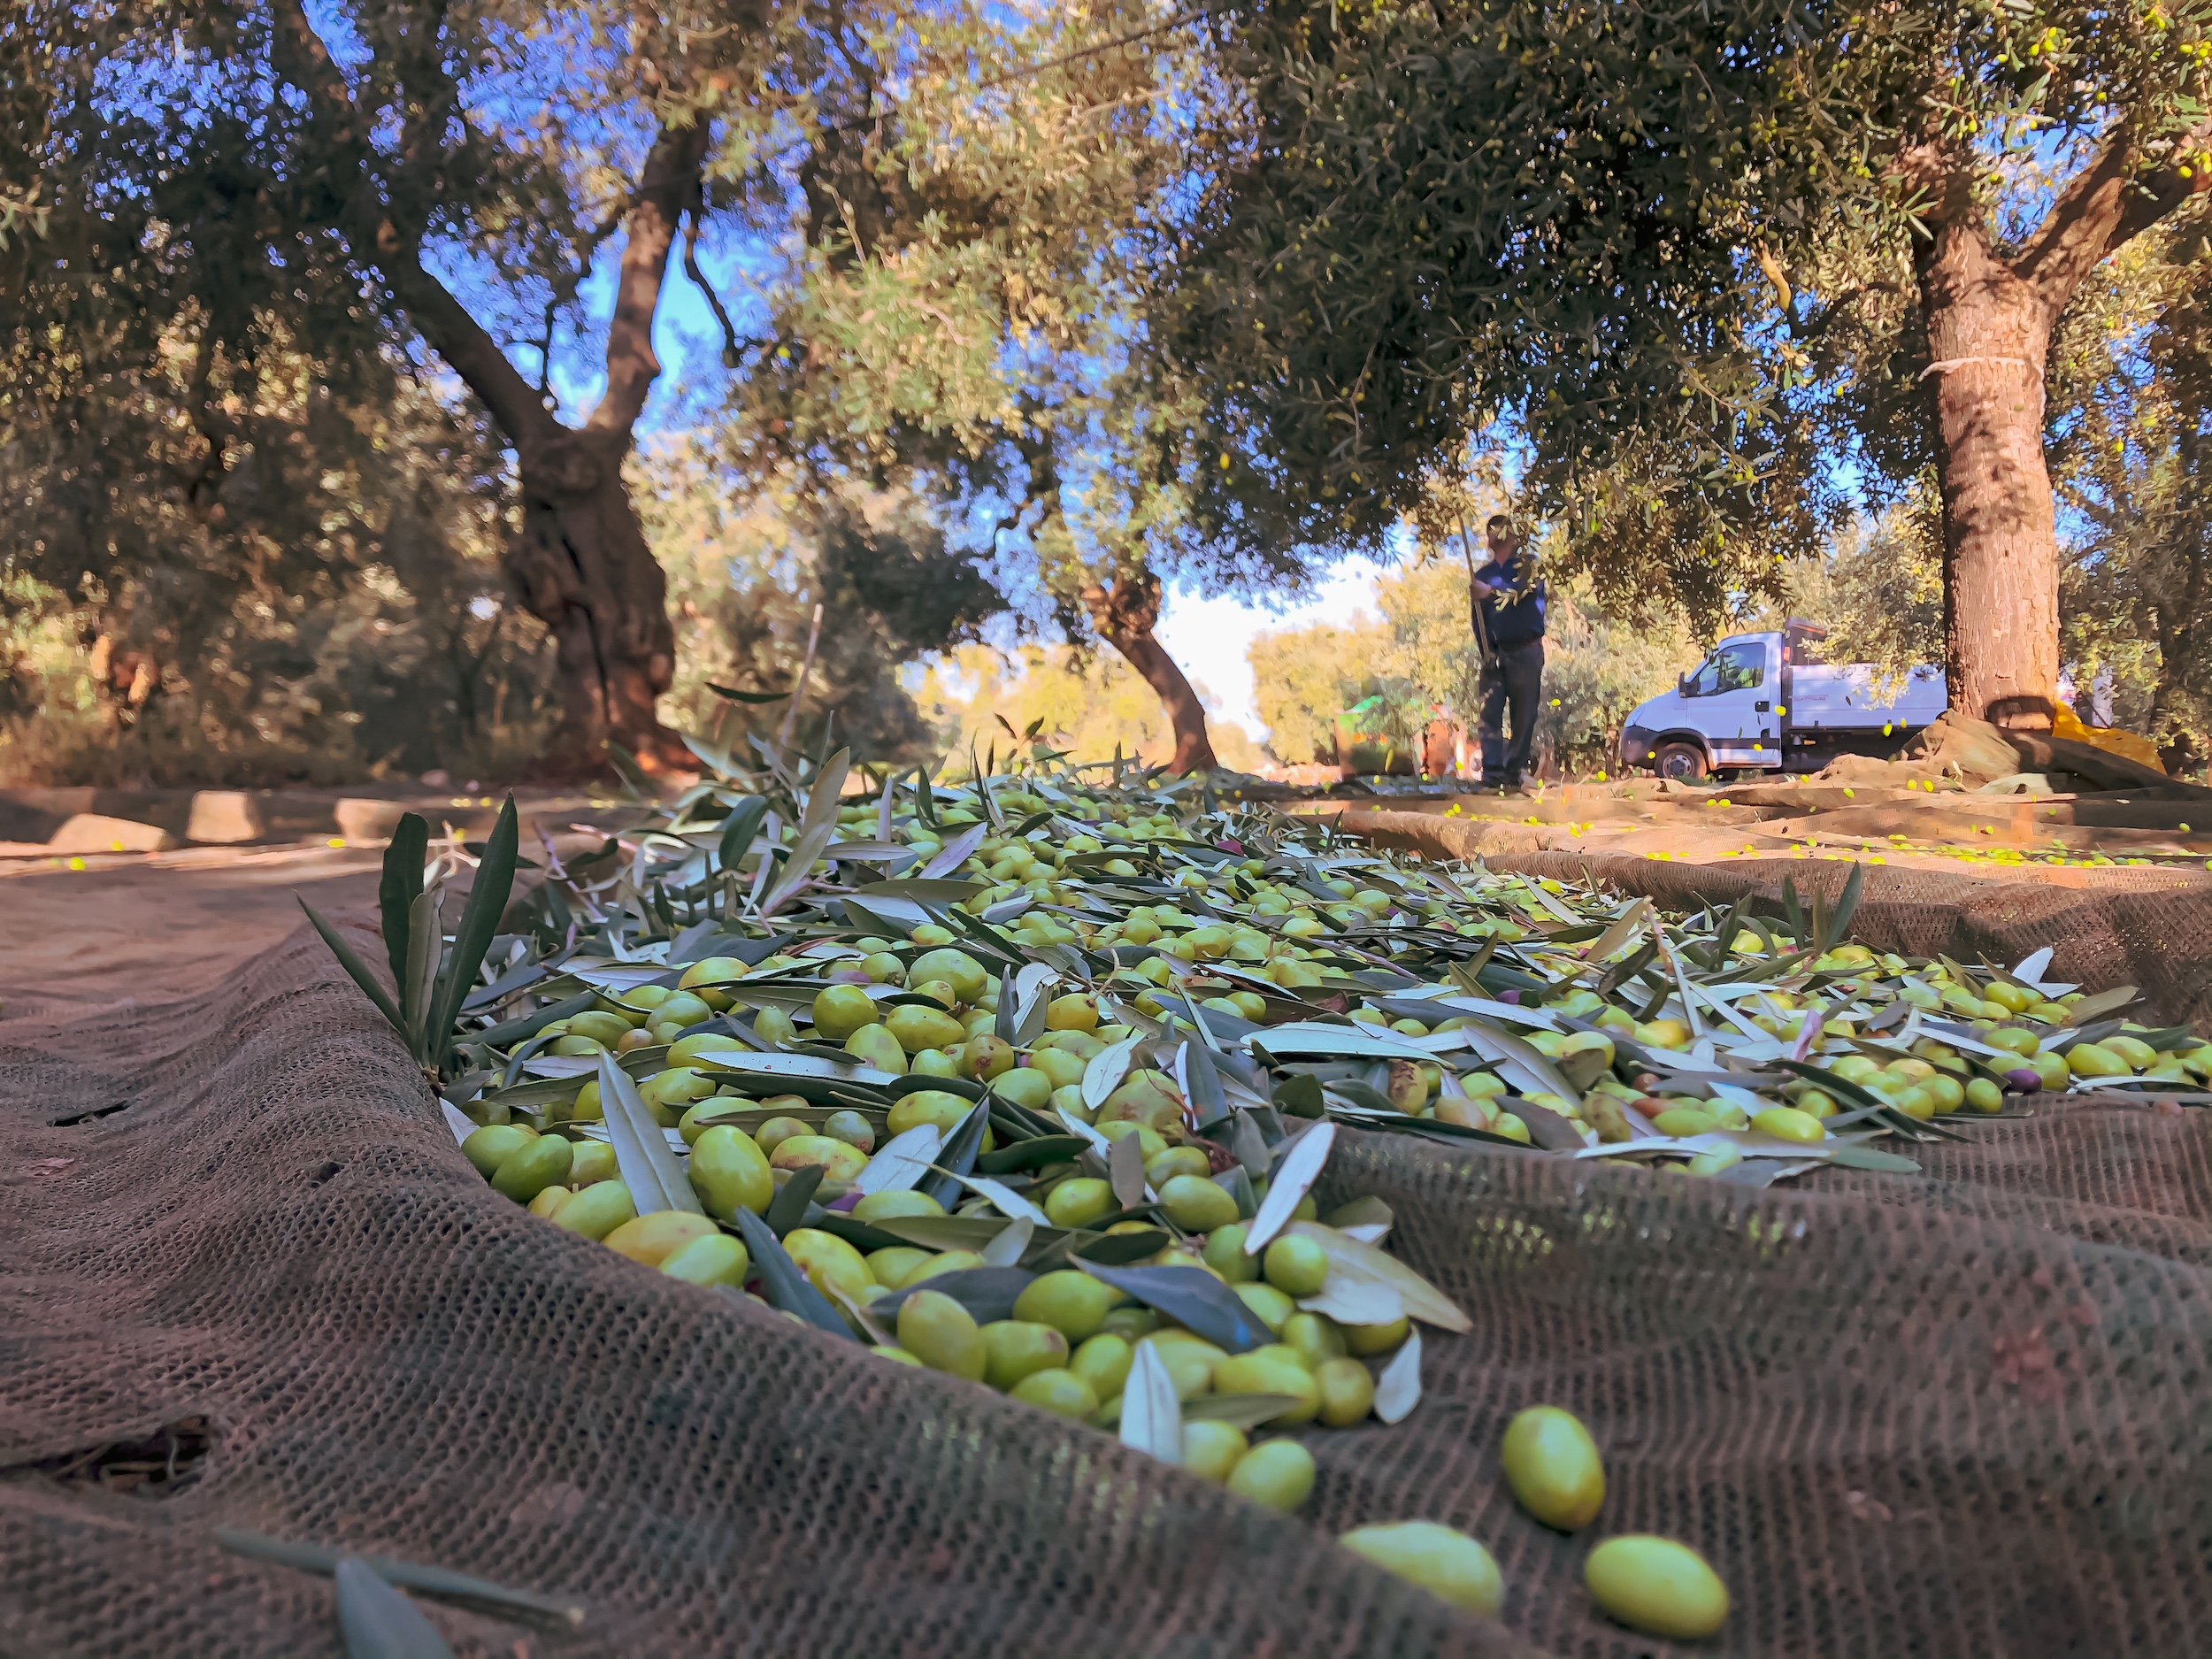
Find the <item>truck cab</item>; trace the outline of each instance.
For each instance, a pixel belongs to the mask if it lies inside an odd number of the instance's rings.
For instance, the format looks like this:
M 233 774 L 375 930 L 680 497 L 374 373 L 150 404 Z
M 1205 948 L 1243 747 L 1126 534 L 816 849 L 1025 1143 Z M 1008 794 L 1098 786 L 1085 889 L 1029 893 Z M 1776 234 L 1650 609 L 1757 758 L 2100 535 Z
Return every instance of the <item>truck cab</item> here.
M 1825 629 L 1794 618 L 1780 630 L 1732 635 L 1720 641 L 1700 665 L 1681 676 L 1675 690 L 1648 700 L 1632 712 L 1620 737 L 1620 758 L 1624 769 L 1649 769 L 1663 776 L 1693 781 L 1724 773 L 1816 772 L 1840 753 L 1890 756 L 1942 713 L 1948 695 L 1941 671 L 1920 664 L 1894 680 L 1870 664 L 1829 664 L 1821 658 Z

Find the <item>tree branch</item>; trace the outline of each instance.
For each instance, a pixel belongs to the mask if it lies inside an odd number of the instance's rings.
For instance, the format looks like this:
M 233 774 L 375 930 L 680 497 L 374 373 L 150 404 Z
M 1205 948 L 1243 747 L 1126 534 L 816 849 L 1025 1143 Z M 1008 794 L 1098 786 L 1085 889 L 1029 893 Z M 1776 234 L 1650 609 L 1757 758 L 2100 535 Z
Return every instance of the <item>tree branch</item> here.
M 649 153 L 630 212 L 606 349 L 606 391 L 586 423 L 590 430 L 626 434 L 638 419 L 661 365 L 650 342 L 653 322 L 671 252 L 683 212 L 698 190 L 710 134 L 703 119 L 681 127 L 663 127 Z
M 733 372 L 741 366 L 743 344 L 728 313 L 697 261 L 696 246 L 701 235 L 700 207 L 695 204 L 689 211 L 685 231 L 684 266 L 686 273 L 709 304 L 724 336 L 723 361 L 726 368 Z
M 352 176 L 342 188 L 344 228 L 355 256 L 377 268 L 395 298 L 411 312 L 426 341 L 486 405 L 510 441 L 520 447 L 550 442 L 561 429 L 539 396 L 486 331 L 445 286 L 423 267 L 418 234 L 397 225 L 382 209 L 361 116 L 344 78 L 310 22 L 299 0 L 274 0 L 273 65 L 307 96 L 317 120 L 337 155 L 338 167 Z
M 2131 176 L 2131 134 L 2125 126 L 2115 131 L 2092 164 L 2070 180 L 2014 264 L 2015 273 L 2033 288 L 2047 315 L 2055 317 L 2065 307 L 2081 281 L 2108 254 L 2178 209 L 2192 196 L 2212 188 L 2210 171 L 2200 165 L 2191 179 L 2181 176 L 2179 157 L 2202 151 L 2212 139 L 2212 118 L 2206 119 L 2177 147 L 2175 161 L 2140 178 Z

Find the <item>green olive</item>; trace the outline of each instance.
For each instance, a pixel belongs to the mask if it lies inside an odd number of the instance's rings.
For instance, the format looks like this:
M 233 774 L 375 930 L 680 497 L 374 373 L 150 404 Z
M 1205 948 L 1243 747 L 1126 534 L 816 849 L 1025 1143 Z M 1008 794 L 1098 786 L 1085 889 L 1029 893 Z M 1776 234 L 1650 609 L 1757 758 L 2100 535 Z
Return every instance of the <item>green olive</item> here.
M 1279 1290 L 1264 1283 L 1240 1283 L 1233 1286 L 1235 1292 L 1253 1314 L 1261 1320 L 1271 1334 L 1279 1334 L 1288 1318 L 1296 1310 L 1294 1302 Z
M 1070 994 L 1055 998 L 1047 1005 L 1046 1024 L 1048 1030 L 1091 1032 L 1099 1025 L 1098 1002 L 1094 996 L 1082 994 Z
M 1172 1328 L 1158 1330 L 1150 1335 L 1155 1350 L 1166 1369 L 1179 1402 L 1193 1399 L 1212 1388 L 1217 1369 L 1228 1357 L 1225 1351 L 1190 1333 Z
M 717 1233 L 716 1223 L 705 1216 L 686 1210 L 663 1210 L 639 1216 L 611 1231 L 602 1241 L 611 1249 L 646 1266 L 657 1269 L 668 1256 L 695 1240 Z
M 771 1006 L 760 1010 L 753 1022 L 753 1028 L 757 1035 L 766 1041 L 780 1043 L 788 1043 L 798 1040 L 797 1027 L 789 1013 L 779 1007 Z
M 2089 1042 L 2076 1042 L 2062 1057 L 2068 1071 L 2073 1078 L 2095 1079 L 2131 1075 L 2132 1069 L 2121 1056 L 2105 1045 Z
M 1173 1176 L 1159 1190 L 1160 1201 L 1170 1220 L 1187 1233 L 1204 1233 L 1238 1220 L 1237 1202 L 1226 1190 L 1203 1177 L 1186 1174 Z
M 733 982 L 741 979 L 749 970 L 747 964 L 740 959 L 728 956 L 710 956 L 691 964 L 680 978 L 678 988 L 693 994 L 717 1009 L 727 1008 L 730 1002 L 729 991 Z
M 601 1011 L 591 1010 L 571 1017 L 566 1022 L 566 1034 L 591 1038 L 610 1048 L 631 1029 L 629 1023 L 618 1016 Z
M 1659 1113 L 1650 1120 L 1654 1129 L 1660 1134 L 1675 1138 L 1683 1138 L 1715 1132 L 1718 1127 L 1718 1120 L 1705 1112 L 1690 1107 L 1673 1107 Z
M 491 1179 L 494 1189 L 518 1202 L 526 1204 L 546 1187 L 566 1183 L 573 1153 L 571 1143 L 558 1135 L 543 1135 L 519 1148 L 500 1164 Z
M 1029 1056 L 1029 1066 L 1047 1078 L 1054 1089 L 1079 1085 L 1087 1069 L 1087 1061 L 1064 1048 L 1040 1047 L 1033 1048 Z
M 705 1130 L 693 1147 L 687 1171 L 693 1189 L 710 1214 L 727 1220 L 741 1208 L 757 1214 L 764 1213 L 775 1193 L 770 1162 L 752 1139 L 733 1126 L 722 1124 Z
M 580 1192 L 586 1187 L 618 1178 L 618 1167 L 612 1145 L 595 1140 L 572 1143 L 572 1156 L 568 1183 L 572 1190 Z
M 930 980 L 942 980 L 950 983 L 960 1002 L 973 1003 L 984 992 L 989 977 L 982 964 L 961 949 L 939 948 L 926 951 L 908 966 L 906 982 L 914 987 Z
M 941 1204 L 934 1198 L 919 1192 L 907 1190 L 872 1192 L 860 1199 L 850 1212 L 855 1219 L 865 1223 L 906 1217 L 922 1216 L 937 1217 L 946 1213 Z
M 902 1004 L 887 1011 L 882 1023 L 910 1056 L 924 1050 L 953 1047 L 964 1041 L 965 1033 L 959 1022 L 940 1009 L 925 1007 L 916 1004 Z
M 1827 1131 L 1822 1121 L 1793 1107 L 1777 1106 L 1765 1109 L 1753 1115 L 1750 1121 L 1753 1129 L 1778 1139 L 1794 1142 L 1811 1142 L 1825 1139 Z
M 941 1274 L 967 1271 L 981 1267 L 984 1263 L 979 1253 L 968 1250 L 951 1250 L 940 1253 L 909 1276 L 907 1283 L 912 1285 Z
M 1043 1207 L 1052 1225 L 1067 1229 L 1083 1228 L 1120 1208 L 1107 1180 L 1091 1178 L 1078 1178 L 1059 1182 L 1047 1196 Z
M 1520 1504 L 1543 1524 L 1570 1532 L 1594 1520 L 1602 1504 L 1605 1487 L 1602 1462 L 1594 1440 L 1578 1417 L 1557 1407 L 1540 1406 L 1522 1409 L 1511 1421 L 1504 1437 L 1502 1459 L 1505 1478 Z
M 1115 1089 L 1098 1110 L 1096 1120 L 1102 1132 L 1108 1123 L 1128 1121 L 1158 1133 L 1180 1124 L 1183 1101 L 1170 1081 L 1156 1072 L 1145 1072 L 1133 1075 Z M 1147 1147 L 1148 1161 L 1165 1148 L 1164 1140 L 1159 1148 Z
M 814 1133 L 813 1126 L 805 1119 L 793 1116 L 777 1116 L 763 1121 L 751 1133 L 751 1138 L 764 1154 L 771 1157 L 786 1140 Z
M 1329 1260 L 1325 1250 L 1316 1240 L 1300 1233 L 1287 1233 L 1272 1240 L 1266 1248 L 1263 1259 L 1264 1275 L 1268 1282 L 1294 1298 L 1315 1294 L 1321 1289 L 1329 1271 Z
M 1999 1085 L 1987 1078 L 1977 1077 L 1969 1080 L 1964 1087 L 1964 1103 L 1977 1112 L 1993 1114 L 2002 1110 L 2004 1104 L 2003 1092 Z
M 1256 1282 L 1261 1268 L 1258 1258 L 1245 1254 L 1242 1247 L 1248 1230 L 1242 1222 L 1235 1222 L 1215 1228 L 1208 1235 L 1203 1252 L 1204 1262 L 1233 1286 Z
M 897 1321 L 898 1345 L 916 1356 L 926 1366 L 972 1381 L 981 1381 L 987 1360 L 986 1343 L 973 1317 L 961 1303 L 941 1293 L 923 1289 L 906 1298 L 900 1310 Z
M 1344 1325 L 1340 1327 L 1348 1355 L 1360 1357 L 1370 1357 L 1392 1351 L 1402 1344 L 1409 1332 L 1409 1323 L 1406 1316 L 1402 1316 L 1384 1325 Z
M 742 1286 L 749 1268 L 749 1256 L 742 1241 L 726 1233 L 718 1233 L 693 1240 L 677 1249 L 662 1261 L 660 1271 L 664 1275 L 698 1285 Z
M 1286 1514 L 1295 1511 L 1310 1494 L 1317 1473 L 1311 1454 L 1297 1441 L 1279 1439 L 1256 1445 L 1237 1461 L 1226 1479 L 1229 1489 L 1248 1499 Z
M 1318 1409 L 1320 1398 L 1317 1384 L 1296 1350 L 1279 1344 L 1265 1346 L 1225 1358 L 1213 1368 L 1212 1386 L 1220 1394 L 1272 1394 L 1292 1397 L 1297 1402 L 1270 1421 L 1270 1426 L 1289 1427 L 1312 1420 Z
M 968 1115 L 976 1103 L 951 1092 L 936 1089 L 921 1089 L 900 1098 L 889 1109 L 886 1125 L 890 1134 L 895 1136 L 926 1123 L 933 1125 L 949 1136 Z
M 880 1248 L 869 1253 L 864 1259 L 872 1275 L 879 1285 L 890 1289 L 900 1288 L 910 1279 L 915 1271 L 934 1259 L 933 1252 L 916 1247 L 901 1246 Z
M 849 1240 L 818 1229 L 803 1227 L 793 1229 L 782 1240 L 785 1250 L 817 1287 L 834 1302 L 843 1299 L 863 1303 L 873 1294 L 877 1283 L 863 1256 Z
M 1141 1157 L 1144 1162 L 1148 1162 L 1166 1149 L 1166 1143 L 1157 1132 L 1148 1127 L 1121 1120 L 1103 1120 L 1097 1125 L 1101 1134 L 1111 1143 L 1131 1135 L 1138 1137 Z
M 852 1033 L 876 1021 L 876 1006 L 864 988 L 852 984 L 836 984 L 824 987 L 813 999 L 812 1012 L 817 1037 L 841 1043 Z
M 825 1182 L 839 1183 L 839 1191 L 852 1181 L 867 1163 L 866 1154 L 847 1142 L 825 1135 L 810 1133 L 788 1137 L 780 1143 L 769 1161 L 773 1171 L 794 1171 L 815 1165 L 823 1169 Z
M 1066 1369 L 1047 1369 L 1029 1373 L 1010 1389 L 1011 1397 L 1064 1417 L 1079 1420 L 1090 1417 L 1098 1410 L 1099 1400 L 1087 1381 Z
M 1310 1370 L 1316 1370 L 1324 1361 L 1344 1356 L 1348 1350 L 1341 1333 L 1333 1321 L 1321 1315 L 1305 1310 L 1289 1315 L 1278 1335 L 1279 1343 L 1294 1349 Z
M 1071 1344 L 1081 1343 L 1100 1331 L 1118 1294 L 1102 1281 L 1080 1271 L 1070 1269 L 1044 1273 L 1023 1288 L 1013 1306 L 1014 1318 L 1049 1325 L 1060 1333 Z
M 870 1352 L 881 1358 L 909 1366 L 922 1368 L 922 1361 L 905 1348 L 895 1346 L 878 1344 L 871 1346 Z
M 1729 1598 L 1724 1586 L 1699 1553 L 1676 1541 L 1650 1535 L 1627 1535 L 1606 1540 L 1594 1549 L 1585 1563 L 1585 1583 L 1600 1608 L 1621 1623 L 1642 1632 L 1677 1640 L 1695 1640 L 1717 1632 L 1728 1616 Z
M 1502 1598 L 1502 1582 L 1495 1561 L 1482 1545 L 1455 1530 L 1436 1523 L 1414 1521 L 1365 1526 L 1343 1534 L 1338 1541 L 1390 1572 L 1425 1589 L 1443 1599 L 1486 1617 L 1495 1615 Z
M 510 1124 L 487 1126 L 472 1132 L 460 1145 L 464 1155 L 488 1180 L 509 1157 L 539 1138 L 538 1132 L 526 1125 Z
M 1197 1147 L 1171 1147 L 1146 1163 L 1144 1172 L 1147 1181 L 1156 1188 L 1164 1187 L 1167 1181 L 1179 1175 L 1188 1175 L 1210 1180 L 1211 1168 L 1206 1154 Z
M 1159 1316 L 1151 1309 L 1133 1304 L 1111 1308 L 1100 1326 L 1101 1333 L 1112 1334 L 1133 1344 L 1146 1336 L 1162 1329 Z
M 634 1199 L 626 1186 L 619 1180 L 602 1180 L 575 1193 L 553 1217 L 554 1225 L 586 1238 L 600 1241 L 637 1217 Z
M 1087 1382 L 1100 1400 L 1109 1400 L 1121 1394 L 1133 1361 L 1133 1349 L 1130 1342 L 1120 1336 L 1102 1332 L 1082 1341 L 1067 1363 L 1067 1368 Z
M 864 1064 L 887 1072 L 902 1074 L 907 1071 L 908 1058 L 906 1052 L 888 1029 L 880 1024 L 871 1023 L 848 1034 L 843 1041 L 844 1050 Z
M 1053 1086 L 1044 1071 L 1026 1067 L 1006 1069 L 991 1079 L 992 1091 L 999 1097 L 1031 1111 L 1042 1111 L 1048 1103 Z
M 1331 1427 L 1348 1426 L 1367 1418 L 1371 1409 L 1375 1394 L 1374 1380 L 1367 1367 L 1356 1359 L 1340 1356 L 1325 1359 L 1315 1368 L 1314 1376 L 1319 1394 L 1318 1420 Z
M 1025 1378 L 1037 1371 L 1066 1368 L 1071 1351 L 1068 1340 L 1057 1329 L 1045 1325 L 1016 1319 L 995 1321 L 981 1327 L 987 1354 L 985 1380 L 991 1386 L 1003 1392 L 1010 1391 Z
M 1249 1448 L 1246 1434 L 1233 1424 L 1211 1419 L 1194 1419 L 1183 1424 L 1182 1466 L 1202 1478 L 1217 1482 L 1225 1482 Z
M 1014 1069 L 1018 1057 L 1016 1050 L 1002 1038 L 986 1033 L 969 1037 L 959 1050 L 964 1073 L 977 1081 L 991 1080 Z
M 847 1143 L 864 1155 L 872 1151 L 875 1143 L 875 1132 L 869 1121 L 861 1112 L 849 1109 L 841 1109 L 829 1114 L 821 1126 L 820 1133 Z

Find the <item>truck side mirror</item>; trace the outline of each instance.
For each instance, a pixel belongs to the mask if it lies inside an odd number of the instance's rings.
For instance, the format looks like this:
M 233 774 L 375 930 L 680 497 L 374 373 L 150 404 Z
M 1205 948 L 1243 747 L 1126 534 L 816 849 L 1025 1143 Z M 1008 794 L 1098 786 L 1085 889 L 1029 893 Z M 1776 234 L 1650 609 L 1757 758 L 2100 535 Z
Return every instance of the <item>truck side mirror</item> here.
M 1690 687 L 1691 675 L 1686 672 L 1678 676 L 1678 694 L 1686 698 L 1692 695 Z

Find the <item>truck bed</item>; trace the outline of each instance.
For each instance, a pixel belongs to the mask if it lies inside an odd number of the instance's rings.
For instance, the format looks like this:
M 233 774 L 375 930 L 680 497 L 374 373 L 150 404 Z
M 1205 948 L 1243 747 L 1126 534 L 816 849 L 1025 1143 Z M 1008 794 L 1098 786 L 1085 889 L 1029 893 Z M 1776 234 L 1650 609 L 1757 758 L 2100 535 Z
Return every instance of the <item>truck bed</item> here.
M 1943 711 L 1947 698 L 1941 672 L 1927 665 L 1916 666 L 1901 680 L 1888 678 L 1865 664 L 1834 666 L 1801 664 L 1793 666 L 1786 721 L 1794 731 L 1878 731 L 1883 727 L 1916 729 L 1933 722 Z

